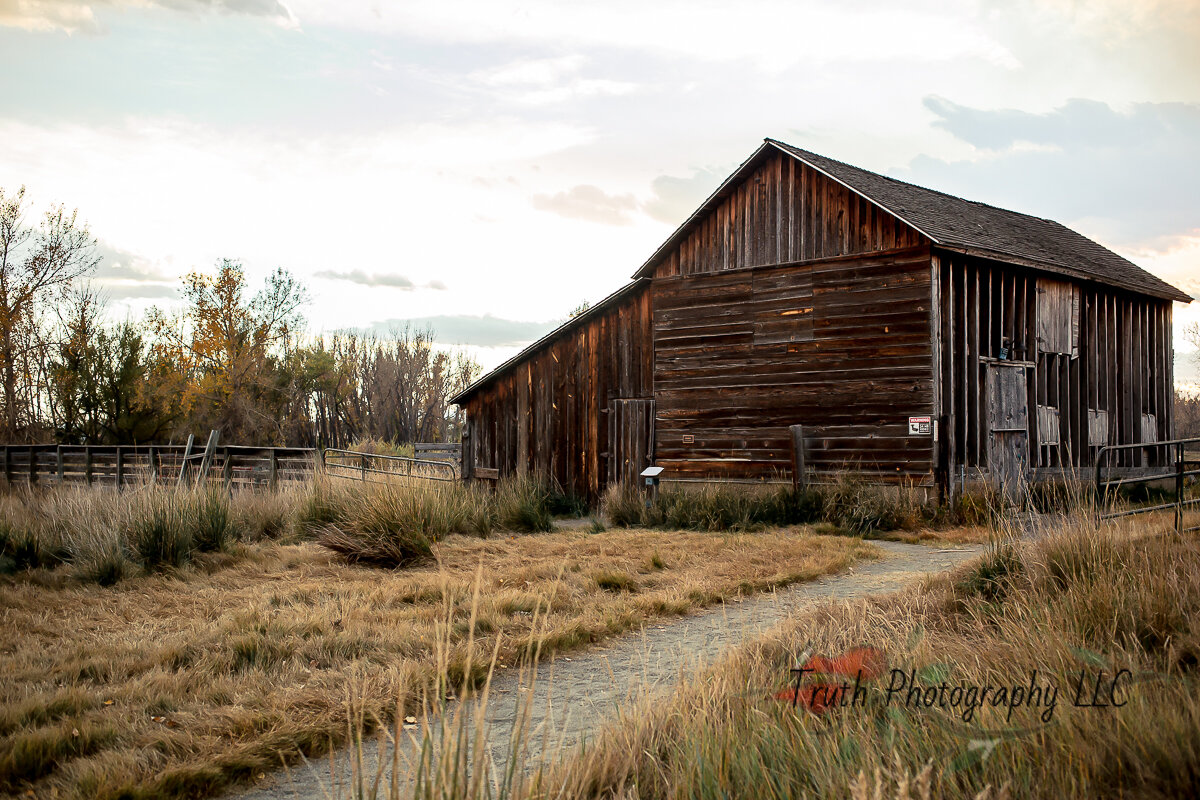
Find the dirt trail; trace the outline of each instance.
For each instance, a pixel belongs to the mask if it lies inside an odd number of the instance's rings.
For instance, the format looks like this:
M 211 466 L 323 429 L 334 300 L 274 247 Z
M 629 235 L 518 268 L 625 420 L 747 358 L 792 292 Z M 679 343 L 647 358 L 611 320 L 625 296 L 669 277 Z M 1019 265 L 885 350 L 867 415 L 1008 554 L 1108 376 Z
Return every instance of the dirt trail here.
M 891 592 L 924 575 L 945 570 L 983 551 L 980 545 L 942 548 L 887 542 L 874 542 L 884 552 L 878 561 L 859 561 L 849 570 L 765 594 L 752 596 L 684 617 L 652 620 L 639 631 L 618 636 L 586 651 L 560 656 L 541 667 L 532 698 L 515 671 L 498 671 L 492 685 L 492 698 L 485 712 L 493 764 L 503 765 L 507 758 L 512 728 L 525 702 L 532 701 L 529 743 L 533 763 L 545 743 L 549 751 L 577 746 L 626 700 L 641 693 L 667 690 L 683 672 L 695 669 L 746 639 L 779 623 L 807 604 L 831 598 L 849 598 Z M 306 767 L 302 765 L 267 778 L 261 784 L 231 793 L 240 800 L 318 800 L 329 797 L 351 797 L 352 792 L 335 787 L 327 758 Z M 364 769 L 373 776 L 380 750 L 373 741 L 364 746 Z M 344 786 L 351 773 L 348 758 L 338 758 L 338 782 Z M 383 755 L 390 763 L 390 750 Z

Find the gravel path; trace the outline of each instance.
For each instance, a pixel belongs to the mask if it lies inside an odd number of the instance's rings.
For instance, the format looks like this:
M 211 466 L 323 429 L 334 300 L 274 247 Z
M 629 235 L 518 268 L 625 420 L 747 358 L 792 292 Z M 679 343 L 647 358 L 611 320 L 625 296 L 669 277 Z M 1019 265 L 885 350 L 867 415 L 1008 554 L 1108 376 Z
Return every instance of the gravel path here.
M 924 575 L 945 570 L 985 550 L 981 545 L 943 548 L 888 542 L 874 542 L 884 553 L 879 560 L 858 562 L 849 570 L 768 593 L 744 598 L 685 617 L 651 620 L 646 626 L 570 656 L 562 655 L 541 667 L 532 696 L 515 671 L 498 671 L 492 683 L 492 697 L 485 712 L 493 764 L 504 765 L 508 753 L 510 733 L 519 713 L 532 699 L 529 743 L 533 761 L 545 743 L 550 752 L 576 746 L 626 700 L 641 693 L 667 690 L 683 671 L 693 670 L 745 639 L 778 624 L 806 604 L 832 598 L 849 598 L 891 592 Z M 328 797 L 352 797 L 351 791 L 333 788 L 328 758 L 265 778 L 260 784 L 230 793 L 241 800 L 318 800 Z M 374 741 L 364 744 L 364 770 L 374 776 L 380 750 Z M 348 758 L 338 758 L 339 782 L 343 787 L 351 772 Z M 391 762 L 390 748 L 383 755 Z

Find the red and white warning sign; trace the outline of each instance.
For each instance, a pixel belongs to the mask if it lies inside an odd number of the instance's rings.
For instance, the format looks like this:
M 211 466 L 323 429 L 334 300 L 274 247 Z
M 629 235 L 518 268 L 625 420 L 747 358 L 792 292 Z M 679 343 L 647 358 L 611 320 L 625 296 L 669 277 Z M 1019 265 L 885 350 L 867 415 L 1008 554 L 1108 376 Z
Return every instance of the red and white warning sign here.
M 908 431 L 909 435 L 932 435 L 932 418 L 929 416 L 910 416 L 908 419 Z

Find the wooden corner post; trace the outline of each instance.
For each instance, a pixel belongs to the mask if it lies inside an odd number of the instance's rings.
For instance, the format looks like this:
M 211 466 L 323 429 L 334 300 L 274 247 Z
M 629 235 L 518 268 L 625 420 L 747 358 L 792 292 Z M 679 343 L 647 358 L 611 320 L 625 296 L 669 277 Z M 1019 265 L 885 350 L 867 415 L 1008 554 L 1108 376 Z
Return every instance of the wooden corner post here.
M 793 425 L 789 427 L 792 444 L 792 479 L 794 491 L 802 491 L 807 489 L 807 482 L 804 446 L 804 433 L 802 425 Z

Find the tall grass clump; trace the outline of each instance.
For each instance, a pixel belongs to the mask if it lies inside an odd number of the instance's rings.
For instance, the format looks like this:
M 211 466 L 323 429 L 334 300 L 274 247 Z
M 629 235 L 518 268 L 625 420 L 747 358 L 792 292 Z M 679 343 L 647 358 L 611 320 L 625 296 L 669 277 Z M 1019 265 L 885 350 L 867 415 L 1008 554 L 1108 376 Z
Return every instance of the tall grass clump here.
M 289 541 L 302 534 L 300 520 L 302 515 L 311 510 L 313 492 L 291 487 L 282 487 L 274 492 L 243 491 L 235 493 L 231 502 L 232 524 L 240 539 L 247 542 L 272 541 Z
M 487 535 L 495 524 L 494 511 L 483 490 L 452 484 L 405 483 L 359 484 L 322 478 L 314 482 L 313 494 L 302 513 L 302 523 L 314 530 L 319 543 L 355 562 L 392 567 L 402 566 L 432 555 L 432 543 L 451 533 Z
M 40 493 L 14 491 L 0 496 L 0 572 L 13 572 L 43 568 L 54 568 L 71 560 L 72 553 L 70 544 L 71 534 L 75 526 L 81 524 L 103 524 L 105 515 L 101 514 L 97 517 L 76 494 Z
M 555 510 L 573 511 L 579 501 L 562 492 L 554 484 L 534 475 L 520 475 L 500 482 L 494 489 L 456 483 L 404 482 L 363 483 L 317 478 L 299 512 L 299 524 L 315 535 L 319 543 L 356 562 L 396 568 L 431 556 L 433 543 L 450 534 L 486 536 L 496 529 L 525 533 L 552 531 Z
M 125 528 L 125 534 L 133 552 L 146 570 L 154 570 L 170 567 L 180 567 L 189 561 L 198 547 L 196 536 L 198 526 L 188 516 L 200 504 L 193 504 L 190 497 L 181 498 L 157 492 L 139 495 L 130 503 Z
M 496 521 L 500 527 L 517 532 L 544 532 L 552 529 L 552 509 L 569 505 L 564 494 L 555 491 L 549 483 L 528 475 L 520 475 L 501 483 L 492 499 L 495 509 Z
M 70 565 L 77 578 L 107 586 L 141 572 L 186 566 L 197 552 L 228 552 L 243 533 L 228 495 L 218 488 L 181 489 L 149 485 L 119 493 L 110 489 L 56 488 L 38 492 L 10 493 L 0 498 L 0 569 L 9 572 Z
M 184 506 L 183 513 L 192 526 L 192 538 L 195 549 L 201 552 L 222 552 L 228 550 L 237 537 L 234 527 L 230 498 L 224 491 L 213 488 L 195 492 Z

